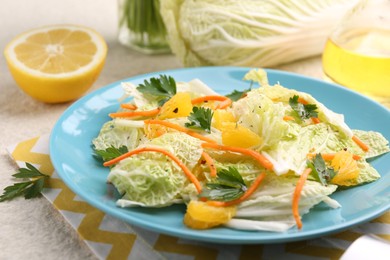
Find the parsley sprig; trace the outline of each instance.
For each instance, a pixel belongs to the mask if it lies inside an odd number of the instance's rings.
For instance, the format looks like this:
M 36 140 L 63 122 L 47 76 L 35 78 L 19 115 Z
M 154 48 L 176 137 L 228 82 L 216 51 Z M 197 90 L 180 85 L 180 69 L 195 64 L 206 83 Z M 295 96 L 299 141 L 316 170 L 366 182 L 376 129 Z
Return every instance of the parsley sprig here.
M 316 154 L 316 155 L 312 160 L 307 162 L 307 166 L 312 169 L 311 175 L 318 181 L 323 185 L 327 185 L 333 177 L 334 177 L 336 173 L 334 169 L 332 168 L 327 166 L 323 158 L 322 158 L 321 154 Z
M 229 98 L 233 101 L 236 101 L 240 99 L 246 95 L 246 93 L 250 91 L 252 89 L 250 88 L 247 89 L 242 91 L 234 90 L 229 94 L 225 95 L 225 96 Z
M 105 162 L 113 159 L 120 156 L 121 155 L 128 152 L 128 148 L 126 146 L 122 146 L 118 148 L 111 146 L 106 149 L 102 150 L 98 150 L 94 148 L 95 155 L 94 155 L 96 159 L 100 159 Z
M 217 174 L 217 178 L 211 182 L 208 182 L 202 192 L 199 196 L 206 198 L 210 200 L 225 201 L 229 201 L 237 199 L 243 195 L 247 189 L 247 187 L 242 177 L 236 168 L 232 167 L 227 168 L 229 169 L 223 169 L 219 170 Z
M 139 84 L 137 88 L 137 90 L 144 94 L 148 94 L 154 96 L 158 99 L 160 104 L 158 105 L 163 105 L 166 101 L 176 94 L 177 90 L 176 87 L 176 83 L 173 77 L 164 75 L 160 75 L 160 77 L 158 78 L 153 77 L 148 80 L 144 80 L 144 84 Z
M 192 111 L 188 117 L 189 122 L 185 123 L 186 128 L 198 129 L 203 130 L 209 133 L 210 133 L 211 129 L 211 122 L 213 114 L 212 110 L 208 108 L 194 106 L 192 110 Z
M 7 200 L 10 200 L 16 197 L 23 195 L 25 199 L 29 199 L 34 198 L 40 195 L 44 185 L 45 180 L 51 176 L 41 173 L 39 170 L 29 163 L 26 163 L 26 168 L 20 168 L 17 173 L 12 175 L 16 178 L 25 179 L 31 178 L 30 180 L 22 182 L 15 183 L 11 186 L 5 187 L 3 193 L 0 197 L 0 202 Z
M 299 100 L 299 96 L 298 95 L 294 95 L 293 97 L 289 99 L 289 103 L 291 107 L 298 115 L 302 120 L 308 119 L 314 117 L 314 118 L 318 117 L 317 106 L 314 104 L 302 104 L 297 100 Z

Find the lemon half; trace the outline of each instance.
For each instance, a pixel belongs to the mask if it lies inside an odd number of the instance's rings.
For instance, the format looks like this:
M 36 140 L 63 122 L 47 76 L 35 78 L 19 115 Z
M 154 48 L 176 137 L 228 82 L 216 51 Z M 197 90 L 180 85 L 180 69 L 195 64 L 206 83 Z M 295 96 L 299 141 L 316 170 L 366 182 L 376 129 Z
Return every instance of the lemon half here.
M 92 85 L 99 75 L 103 67 L 107 53 L 107 46 L 103 37 L 97 32 L 89 28 L 73 25 L 56 25 L 35 29 L 21 34 L 14 38 L 6 47 L 4 53 L 8 66 L 13 77 L 22 90 L 32 97 L 41 101 L 49 103 L 57 103 L 69 101 L 76 99 L 83 95 Z

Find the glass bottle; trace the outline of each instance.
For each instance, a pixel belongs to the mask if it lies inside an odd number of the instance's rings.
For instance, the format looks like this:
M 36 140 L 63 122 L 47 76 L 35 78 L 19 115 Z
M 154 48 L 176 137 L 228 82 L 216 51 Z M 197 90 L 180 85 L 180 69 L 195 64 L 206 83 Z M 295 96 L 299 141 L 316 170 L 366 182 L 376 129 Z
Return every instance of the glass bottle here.
M 367 95 L 390 107 L 390 0 L 362 0 L 345 16 L 330 36 L 326 44 L 322 57 L 323 69 L 326 79 L 347 87 Z
M 167 39 L 166 29 L 159 11 L 160 7 L 159 0 L 118 0 L 119 24 L 119 33 L 118 38 L 120 43 L 143 53 L 150 54 L 166 53 L 170 51 L 169 45 Z

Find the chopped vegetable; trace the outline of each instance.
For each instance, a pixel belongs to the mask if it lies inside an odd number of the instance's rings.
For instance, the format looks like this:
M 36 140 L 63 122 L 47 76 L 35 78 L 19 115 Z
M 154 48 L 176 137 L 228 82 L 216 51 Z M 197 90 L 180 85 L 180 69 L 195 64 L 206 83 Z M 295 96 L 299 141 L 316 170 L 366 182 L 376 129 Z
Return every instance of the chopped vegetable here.
M 253 182 L 251 185 L 245 192 L 242 196 L 234 200 L 224 202 L 218 201 L 208 201 L 209 206 L 210 205 L 217 206 L 223 206 L 223 207 L 235 205 L 240 203 L 244 201 L 250 197 L 257 189 L 258 188 L 265 177 L 267 175 L 264 173 L 262 173 L 257 176 L 257 177 Z
M 248 92 L 252 89 L 250 88 L 247 89 L 242 91 L 235 90 L 232 92 L 226 95 L 224 95 L 233 101 L 236 101 L 246 96 L 247 92 Z
M 337 153 L 322 153 L 320 154 L 323 159 L 327 161 L 329 161 L 333 160 L 336 154 Z M 352 155 L 354 160 L 358 160 L 362 159 L 362 157 L 358 155 L 354 154 Z M 311 159 L 317 155 L 315 154 L 308 154 L 308 158 Z
M 292 109 L 296 112 L 300 119 L 301 118 L 303 120 L 311 118 L 318 118 L 317 107 L 315 104 L 303 104 L 300 102 L 299 101 L 299 96 L 295 95 L 293 97 L 289 99 L 289 103 Z
M 204 152 L 202 152 L 202 156 L 205 160 L 210 169 L 210 177 L 216 177 L 217 175 L 217 170 L 212 158 L 208 153 Z
M 138 109 L 137 108 L 137 106 L 133 104 L 121 104 L 121 107 L 125 109 L 134 110 Z
M 265 157 L 261 154 L 250 149 L 248 149 L 237 147 L 219 145 L 215 143 L 204 143 L 203 142 L 202 147 L 207 148 L 211 148 L 224 151 L 228 151 L 240 153 L 251 156 L 252 157 L 256 160 L 264 167 L 269 170 L 273 170 L 273 164 Z
M 296 119 L 294 117 L 290 116 L 285 116 L 284 115 L 283 120 L 288 121 L 293 121 Z
M 144 152 L 158 152 L 163 154 L 167 156 L 175 162 L 183 171 L 187 177 L 195 186 L 199 194 L 202 190 L 202 189 L 201 185 L 197 179 L 185 165 L 175 156 L 171 153 L 163 149 L 155 147 L 142 147 L 123 154 L 122 155 L 104 163 L 103 165 L 106 166 L 110 166 L 117 163 L 122 160 L 133 155 Z
M 216 106 L 216 109 L 225 109 L 229 107 L 230 105 L 231 107 L 232 101 L 231 99 L 227 99 L 223 101 Z
M 237 169 L 233 167 L 229 167 L 228 169 L 222 169 L 218 171 L 216 179 L 210 182 L 206 183 L 206 188 L 201 191 L 200 198 L 207 198 L 208 200 L 227 201 L 231 201 L 236 199 L 242 196 L 246 191 L 247 187 L 243 179 Z
M 308 162 L 307 166 L 312 169 L 311 173 L 317 181 L 318 181 L 324 185 L 326 185 L 329 183 L 336 173 L 334 172 L 333 168 L 327 167 L 324 160 L 322 155 L 320 154 L 316 154 L 316 155 L 312 160 Z
M 113 118 L 126 117 L 150 117 L 155 116 L 160 112 L 160 108 L 158 108 L 154 109 L 145 111 L 140 111 L 122 112 L 110 113 L 109 116 Z
M 166 102 L 169 98 L 173 97 L 176 93 L 176 83 L 174 79 L 170 76 L 162 75 L 161 74 L 159 78 L 155 78 L 153 77 L 148 80 L 144 80 L 144 84 L 140 84 L 137 88 L 138 91 L 142 93 L 151 95 L 156 97 L 159 98 L 160 104 L 161 105 Z
M 224 101 L 228 99 L 227 97 L 218 95 L 213 95 L 209 96 L 203 96 L 196 98 L 192 99 L 192 104 L 194 105 L 199 104 L 210 101 Z
M 162 125 L 166 127 L 174 129 L 178 131 L 182 132 L 199 139 L 204 141 L 214 143 L 215 141 L 209 138 L 197 133 L 183 127 L 179 125 L 166 121 L 154 119 L 155 120 L 144 120 L 145 124 L 157 124 Z
M 212 109 L 200 107 L 193 107 L 192 111 L 189 116 L 188 118 L 190 122 L 189 123 L 185 123 L 185 127 L 193 129 L 203 130 L 209 133 L 210 133 L 211 129 L 211 123 L 213 115 Z
M 297 228 L 300 229 L 302 228 L 302 223 L 301 218 L 299 212 L 299 203 L 301 196 L 302 191 L 306 180 L 308 176 L 312 170 L 311 168 L 307 168 L 301 175 L 296 186 L 293 196 L 292 209 L 294 218 L 296 222 Z
M 362 150 L 366 152 L 369 151 L 369 147 L 363 142 L 355 135 L 352 138 L 352 139 L 358 146 L 359 144 L 359 148 L 360 146 Z
M 109 161 L 124 154 L 128 152 L 128 148 L 126 146 L 122 146 L 118 148 L 112 146 L 110 147 L 109 147 L 104 150 L 100 150 L 94 149 L 96 155 L 100 157 L 104 162 Z

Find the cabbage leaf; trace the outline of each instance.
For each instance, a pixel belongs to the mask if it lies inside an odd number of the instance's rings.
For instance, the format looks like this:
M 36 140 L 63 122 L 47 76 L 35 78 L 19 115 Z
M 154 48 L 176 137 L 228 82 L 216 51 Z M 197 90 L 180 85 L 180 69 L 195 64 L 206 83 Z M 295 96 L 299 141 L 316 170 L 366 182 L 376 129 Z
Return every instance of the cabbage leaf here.
M 356 4 L 358 0 L 330 0 L 320 1 L 300 0 L 296 1 L 246 0 L 160 0 L 160 10 L 167 32 L 171 49 L 183 63 L 186 66 L 233 65 L 237 66 L 268 67 L 320 54 L 327 38 L 333 28 L 350 8 Z

